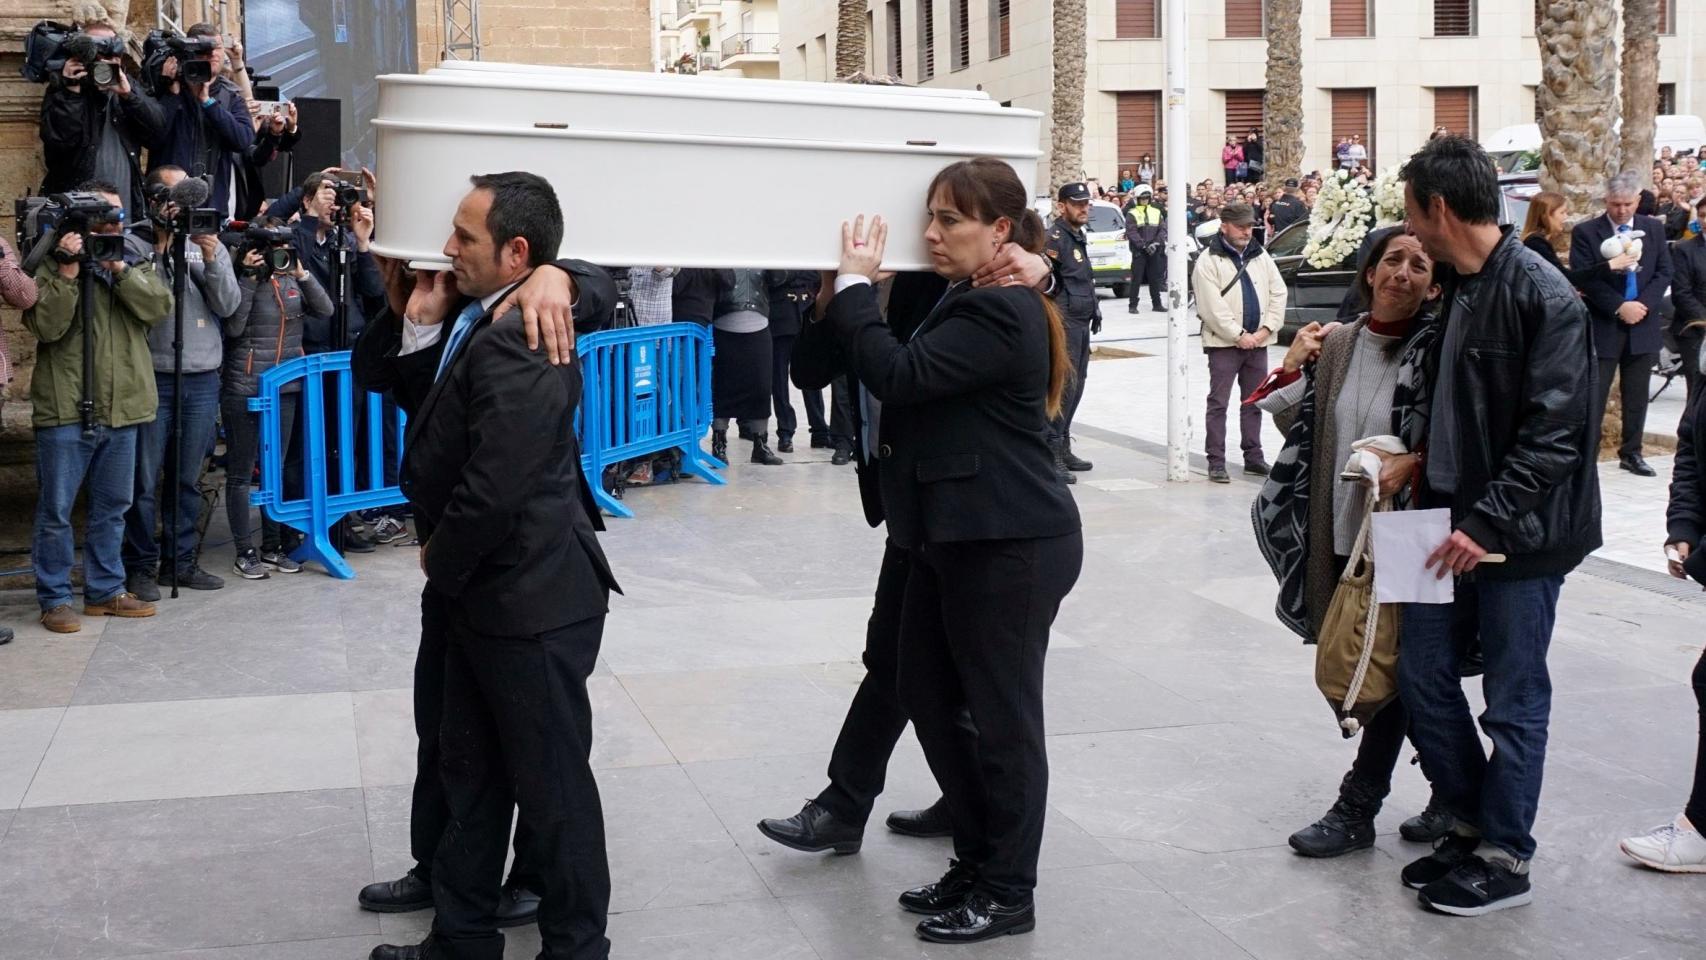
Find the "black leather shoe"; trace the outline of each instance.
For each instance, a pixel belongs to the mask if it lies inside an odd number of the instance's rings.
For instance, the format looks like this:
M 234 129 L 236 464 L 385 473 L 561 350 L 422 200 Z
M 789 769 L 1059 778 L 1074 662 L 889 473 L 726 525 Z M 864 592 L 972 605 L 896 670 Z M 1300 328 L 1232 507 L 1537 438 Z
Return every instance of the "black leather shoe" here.
M 1640 456 L 1620 458 L 1620 468 L 1641 477 L 1655 477 L 1658 473 Z
M 1006 935 L 1026 933 L 1035 929 L 1034 901 L 1028 897 L 1017 903 L 1003 903 L 987 891 L 980 890 L 971 894 L 961 906 L 954 910 L 919 923 L 916 929 L 919 937 L 927 941 L 949 944 L 975 943 Z
M 910 837 L 929 838 L 952 836 L 952 825 L 945 804 L 945 799 L 940 798 L 927 809 L 896 811 L 887 816 L 886 824 L 891 831 Z
M 356 530 L 353 526 L 346 523 L 344 530 L 343 549 L 346 554 L 369 554 L 375 552 L 378 543 L 363 532 Z
M 1071 442 L 1069 438 L 1063 445 L 1062 460 L 1069 471 L 1076 472 L 1085 472 L 1093 469 L 1093 463 L 1075 455 L 1071 447 Z
M 836 446 L 831 459 L 831 464 L 839 466 L 848 464 L 852 458 L 851 450 L 843 446 Z
M 1265 461 L 1247 461 L 1244 466 L 1244 473 L 1248 475 L 1259 476 L 1268 476 L 1270 472 L 1270 467 Z
M 1400 833 L 1403 839 L 1410 842 L 1425 843 L 1433 843 L 1450 832 L 1455 824 L 1455 817 L 1435 800 L 1431 798 L 1429 803 L 1422 813 L 1403 822 L 1400 827 Z
M 401 878 L 393 881 L 377 882 L 363 888 L 358 897 L 358 903 L 363 910 L 384 913 L 395 913 L 410 912 L 428 908 L 433 905 L 432 891 L 430 882 L 420 877 L 416 870 L 412 870 Z
M 791 438 L 787 437 L 779 437 L 777 442 L 776 451 L 782 453 L 791 453 L 795 452 L 794 444 Z
M 1373 847 L 1375 840 L 1375 818 L 1382 802 L 1367 788 L 1348 775 L 1342 783 L 1339 799 L 1321 819 L 1290 836 L 1289 845 L 1300 855 L 1313 858 L 1330 858 Z
M 789 818 L 761 820 L 757 825 L 758 830 L 767 837 L 787 847 L 805 852 L 820 852 L 831 849 L 840 856 L 856 853 L 861 849 L 863 828 L 841 821 L 825 808 L 814 801 L 808 801 L 801 811 Z
M 126 591 L 134 595 L 140 600 L 152 603 L 157 602 L 162 598 L 154 573 L 149 570 L 134 570 L 129 573 L 126 580 Z
M 957 860 L 949 860 L 949 870 L 936 882 L 906 891 L 899 896 L 899 904 L 909 912 L 931 916 L 937 916 L 959 908 L 972 894 L 978 879 L 977 868 Z
M 772 466 L 781 465 L 786 463 L 769 448 L 767 435 L 758 435 L 752 439 L 752 452 L 750 461 L 755 464 Z
M 1133 315 L 1141 314 L 1141 308 L 1137 305 L 1128 305 L 1128 314 Z
M 512 883 L 506 883 L 502 890 L 494 916 L 494 922 L 497 927 L 504 928 L 519 926 L 536 922 L 541 896 L 523 886 Z
M 431 951 L 430 939 L 420 944 L 410 944 L 402 945 L 382 944 L 374 948 L 370 953 L 370 960 L 429 960 L 434 955 Z
M 810 440 L 810 448 L 815 449 L 831 449 L 835 446 L 832 441 L 826 437 L 813 435 Z

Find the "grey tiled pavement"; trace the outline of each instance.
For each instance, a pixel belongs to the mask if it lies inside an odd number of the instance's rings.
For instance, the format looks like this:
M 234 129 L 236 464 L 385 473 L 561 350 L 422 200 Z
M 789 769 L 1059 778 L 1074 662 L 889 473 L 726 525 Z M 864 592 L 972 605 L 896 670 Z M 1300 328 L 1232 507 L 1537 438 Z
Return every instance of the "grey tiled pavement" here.
M 610 931 L 615 957 L 687 960 L 880 960 L 929 957 L 1210 960 L 1346 957 L 1699 958 L 1706 949 L 1706 878 L 1658 876 L 1622 861 L 1615 839 L 1672 817 L 1689 784 L 1697 718 L 1687 678 L 1701 645 L 1702 604 L 1583 572 L 1567 583 L 1551 661 L 1557 693 L 1532 906 L 1473 921 L 1424 914 L 1395 879 L 1400 865 L 1425 851 L 1398 839 L 1395 826 L 1427 800 L 1420 774 L 1400 768 L 1376 849 L 1326 863 L 1293 857 L 1284 837 L 1325 810 L 1352 753 L 1312 686 L 1311 656 L 1269 615 L 1274 586 L 1252 545 L 1245 516 L 1254 486 L 1168 485 L 1152 444 L 1159 357 L 1095 363 L 1078 451 L 1097 464 L 1075 489 L 1088 533 L 1085 573 L 1058 619 L 1047 676 L 1052 780 L 1036 933 L 967 949 L 918 942 L 893 895 L 941 872 L 949 844 L 897 838 L 875 825 L 857 857 L 814 857 L 779 848 L 754 831 L 756 819 L 789 813 L 820 788 L 828 752 L 854 685 L 881 539 L 861 521 L 851 472 L 804 448 L 781 469 L 736 464 L 726 489 L 691 483 L 628 494 L 639 520 L 613 521 L 604 543 L 629 594 L 615 600 L 591 697 L 614 884 Z M 361 577 L 343 584 L 313 572 L 164 601 L 157 619 L 94 624 L 70 638 L 34 626 L 29 595 L 9 595 L 1 612 L 20 635 L 0 652 L 0 960 L 125 957 L 212 960 L 354 960 L 383 940 L 419 937 L 428 915 L 376 916 L 356 909 L 357 889 L 405 870 L 413 741 L 409 692 L 421 584 L 411 549 L 353 558 Z M 929 803 L 935 791 L 910 733 L 896 756 L 878 813 Z M 509 958 L 532 957 L 538 938 L 527 928 L 510 936 Z M 224 571 L 230 547 L 214 546 L 206 565 Z M 1626 498 L 1651 514 L 1637 487 Z

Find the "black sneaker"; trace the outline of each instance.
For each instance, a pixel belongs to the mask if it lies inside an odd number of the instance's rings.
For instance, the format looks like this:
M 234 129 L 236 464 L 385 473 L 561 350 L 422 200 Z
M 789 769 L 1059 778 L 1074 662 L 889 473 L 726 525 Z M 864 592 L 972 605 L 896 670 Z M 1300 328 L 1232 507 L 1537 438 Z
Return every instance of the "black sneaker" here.
M 246 580 L 264 580 L 270 577 L 257 552 L 252 548 L 238 553 L 233 564 L 233 569 L 236 574 Z
M 302 568 L 300 564 L 292 559 L 283 550 L 263 550 L 259 555 L 260 562 L 266 566 L 283 574 L 292 574 L 300 572 Z
M 1531 878 L 1525 873 L 1517 873 L 1503 865 L 1472 856 L 1457 866 L 1446 876 L 1425 886 L 1418 895 L 1419 903 L 1438 912 L 1458 916 L 1473 917 L 1532 903 Z
M 1450 834 L 1438 841 L 1433 852 L 1407 865 L 1401 872 L 1401 880 L 1406 887 L 1420 890 L 1450 874 L 1457 866 L 1475 857 L 1475 851 L 1480 845 L 1480 838 Z
M 197 565 L 184 568 L 175 575 L 166 577 L 164 581 L 167 586 L 175 585 L 185 589 L 208 591 L 221 589 L 224 585 L 223 579 L 205 571 Z
M 344 529 L 343 546 L 343 552 L 347 554 L 353 553 L 362 554 L 373 553 L 376 549 L 376 542 L 365 531 L 347 523 Z
M 1431 800 L 1423 812 L 1403 822 L 1400 827 L 1400 834 L 1404 840 L 1417 843 L 1433 843 L 1450 832 L 1455 823 L 1455 817 L 1435 800 Z
M 1208 479 L 1212 482 L 1222 484 L 1229 484 L 1231 481 L 1225 466 L 1210 466 L 1208 469 Z
M 126 579 L 126 591 L 141 600 L 148 602 L 158 602 L 162 597 L 154 573 L 149 570 L 136 570 L 129 573 Z

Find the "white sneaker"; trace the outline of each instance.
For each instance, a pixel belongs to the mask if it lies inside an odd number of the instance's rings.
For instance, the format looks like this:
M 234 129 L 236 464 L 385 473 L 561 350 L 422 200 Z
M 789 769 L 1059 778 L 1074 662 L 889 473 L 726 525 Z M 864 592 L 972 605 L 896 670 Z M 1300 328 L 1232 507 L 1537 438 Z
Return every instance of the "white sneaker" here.
M 1675 873 L 1706 873 L 1706 838 L 1680 815 L 1672 823 L 1659 826 L 1646 835 L 1624 839 L 1618 845 L 1622 852 L 1644 866 L 1661 871 Z

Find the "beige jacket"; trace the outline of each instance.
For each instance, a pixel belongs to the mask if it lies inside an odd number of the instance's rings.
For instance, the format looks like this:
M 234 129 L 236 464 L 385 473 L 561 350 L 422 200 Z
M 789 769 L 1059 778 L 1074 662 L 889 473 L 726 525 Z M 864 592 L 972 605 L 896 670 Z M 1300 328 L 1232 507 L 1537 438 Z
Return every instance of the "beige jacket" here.
M 1222 252 L 1217 238 L 1198 256 L 1192 279 L 1193 291 L 1202 325 L 1201 337 L 1204 348 L 1235 347 L 1243 329 L 1243 302 L 1242 283 L 1231 283 L 1238 272 L 1236 263 Z M 1262 300 L 1260 327 L 1270 332 L 1269 344 L 1273 345 L 1283 324 L 1288 293 L 1286 285 L 1272 256 L 1264 250 L 1248 264 L 1247 273 Z M 1223 297 L 1220 292 L 1231 284 Z

